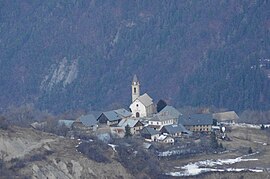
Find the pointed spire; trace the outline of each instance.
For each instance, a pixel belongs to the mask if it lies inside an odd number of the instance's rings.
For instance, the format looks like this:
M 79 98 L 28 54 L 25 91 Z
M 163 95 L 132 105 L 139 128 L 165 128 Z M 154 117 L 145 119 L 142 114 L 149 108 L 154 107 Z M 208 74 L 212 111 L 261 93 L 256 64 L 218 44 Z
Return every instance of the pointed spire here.
M 136 75 L 136 73 L 133 78 L 133 81 L 131 82 L 136 82 L 137 84 L 138 80 L 138 79 Z

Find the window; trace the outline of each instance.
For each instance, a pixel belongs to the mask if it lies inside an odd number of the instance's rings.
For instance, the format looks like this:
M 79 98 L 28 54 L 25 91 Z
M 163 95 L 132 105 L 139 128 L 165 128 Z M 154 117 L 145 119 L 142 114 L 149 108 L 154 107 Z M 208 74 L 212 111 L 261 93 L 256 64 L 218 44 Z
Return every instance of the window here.
M 137 119 L 139 116 L 140 118 L 140 115 L 138 111 L 136 114 Z
M 137 107 L 139 107 L 139 104 L 136 104 Z
M 134 86 L 134 93 L 136 93 L 136 88 Z

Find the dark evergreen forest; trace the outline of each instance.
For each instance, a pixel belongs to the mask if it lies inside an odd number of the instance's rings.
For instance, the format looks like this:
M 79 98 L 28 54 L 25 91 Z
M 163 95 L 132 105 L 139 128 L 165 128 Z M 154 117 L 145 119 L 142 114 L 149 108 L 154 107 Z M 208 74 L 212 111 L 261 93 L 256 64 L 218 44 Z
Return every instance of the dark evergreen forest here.
M 270 2 L 266 0 L 231 1 L 227 0 L 180 1 L 174 0 L 165 1 L 147 0 L 130 1 L 88 0 L 37 0 L 33 1 L 23 0 L 1 0 L 0 8 L 0 106 L 2 110 L 11 105 L 18 105 L 28 103 L 34 103 L 38 108 L 56 112 L 61 112 L 73 109 L 82 109 L 95 110 L 130 105 L 130 89 L 132 77 L 136 73 L 141 83 L 142 92 L 147 92 L 156 102 L 160 99 L 164 99 L 168 103 L 177 107 L 188 106 L 212 106 L 242 111 L 247 109 L 256 110 L 269 110 L 270 103 Z

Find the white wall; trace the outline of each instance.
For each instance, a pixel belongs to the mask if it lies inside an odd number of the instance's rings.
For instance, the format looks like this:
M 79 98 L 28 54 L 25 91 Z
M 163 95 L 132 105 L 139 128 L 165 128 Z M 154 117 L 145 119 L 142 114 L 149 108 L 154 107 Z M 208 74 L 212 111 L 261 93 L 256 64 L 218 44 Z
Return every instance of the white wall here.
M 130 105 L 130 108 L 132 112 L 132 117 L 136 117 L 136 113 L 139 112 L 141 118 L 142 117 L 146 117 L 147 115 L 146 111 L 146 107 L 137 99 Z

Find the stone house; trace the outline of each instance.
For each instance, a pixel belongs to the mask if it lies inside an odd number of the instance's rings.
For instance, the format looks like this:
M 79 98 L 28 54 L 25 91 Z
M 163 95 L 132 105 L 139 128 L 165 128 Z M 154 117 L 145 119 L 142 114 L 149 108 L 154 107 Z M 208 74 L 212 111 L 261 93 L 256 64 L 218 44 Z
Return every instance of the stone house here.
M 157 141 L 157 139 L 159 136 L 159 132 L 155 130 L 152 128 L 148 127 L 144 127 L 140 132 L 141 136 L 144 138 L 145 138 L 146 141 L 151 141 L 149 142 L 153 141 Z
M 173 140 L 175 139 L 167 135 L 160 135 L 157 139 L 158 142 L 168 144 L 174 144 L 175 141 Z
M 109 126 L 116 125 L 120 122 L 122 118 L 114 111 L 106 111 L 108 112 L 104 112 L 98 117 L 97 121 L 101 124 L 105 124 Z
M 185 128 L 193 132 L 211 132 L 213 123 L 213 119 L 212 114 L 193 114 L 189 116 L 180 116 L 179 122 L 180 120 L 181 122 Z
M 136 119 L 129 118 L 127 119 L 123 119 L 119 122 L 118 126 L 124 128 L 124 130 L 127 125 L 130 127 L 130 131 L 132 135 L 136 135 L 140 133 L 140 132 L 143 128 L 143 126 L 144 126 L 140 120 Z
M 225 111 L 227 112 L 214 113 L 213 115 L 213 119 L 217 120 L 217 122 L 222 124 L 223 123 L 235 123 L 239 120 L 239 116 L 237 115 L 235 111 Z
M 177 124 L 179 125 L 173 125 L 163 126 L 160 131 L 163 134 L 167 134 L 168 136 L 175 137 L 180 137 L 184 134 L 188 134 L 190 132 L 181 124 Z

